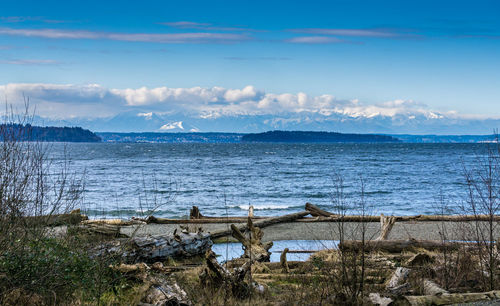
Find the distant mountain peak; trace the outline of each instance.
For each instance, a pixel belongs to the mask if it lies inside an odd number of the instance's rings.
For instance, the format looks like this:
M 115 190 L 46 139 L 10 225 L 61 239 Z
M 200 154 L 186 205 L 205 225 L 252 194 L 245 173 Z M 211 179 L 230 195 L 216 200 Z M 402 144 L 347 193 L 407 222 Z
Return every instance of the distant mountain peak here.
M 184 130 L 183 123 L 183 121 L 177 121 L 179 122 L 174 122 L 168 123 L 160 127 L 160 130 L 164 131 L 166 130 L 168 131 L 177 129 Z

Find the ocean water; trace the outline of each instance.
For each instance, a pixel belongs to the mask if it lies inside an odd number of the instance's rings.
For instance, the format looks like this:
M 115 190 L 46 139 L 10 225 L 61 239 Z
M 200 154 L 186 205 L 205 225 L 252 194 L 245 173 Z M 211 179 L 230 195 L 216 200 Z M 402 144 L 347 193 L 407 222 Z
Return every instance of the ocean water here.
M 51 144 L 51 155 L 55 162 L 61 161 L 65 150 L 69 156 L 71 169 L 79 175 L 85 174 L 85 188 L 83 208 L 91 217 L 125 218 L 144 215 L 154 209 L 154 216 L 180 218 L 188 216 L 190 207 L 197 205 L 203 214 L 213 216 L 246 215 L 249 204 L 254 206 L 256 215 L 265 216 L 279 215 L 303 210 L 305 202 L 310 202 L 328 210 L 336 211 L 331 197 L 335 192 L 339 176 L 343 178 L 344 193 L 348 209 L 352 208 L 363 198 L 369 213 L 403 215 L 440 213 L 442 207 L 440 195 L 450 208 L 457 207 L 466 197 L 464 170 L 477 167 L 486 150 L 486 144 L 209 144 L 79 143 L 62 144 Z

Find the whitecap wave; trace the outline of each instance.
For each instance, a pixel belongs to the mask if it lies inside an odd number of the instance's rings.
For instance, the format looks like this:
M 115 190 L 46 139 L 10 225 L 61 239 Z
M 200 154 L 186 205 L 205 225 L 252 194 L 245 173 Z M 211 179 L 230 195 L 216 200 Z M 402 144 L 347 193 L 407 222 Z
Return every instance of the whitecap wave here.
M 255 211 L 256 210 L 269 210 L 286 209 L 291 208 L 296 206 L 283 204 L 282 205 L 278 204 L 262 204 L 260 205 L 253 205 Z M 242 210 L 247 210 L 249 209 L 249 205 L 237 205 L 233 206 L 230 207 L 234 208 L 238 208 Z

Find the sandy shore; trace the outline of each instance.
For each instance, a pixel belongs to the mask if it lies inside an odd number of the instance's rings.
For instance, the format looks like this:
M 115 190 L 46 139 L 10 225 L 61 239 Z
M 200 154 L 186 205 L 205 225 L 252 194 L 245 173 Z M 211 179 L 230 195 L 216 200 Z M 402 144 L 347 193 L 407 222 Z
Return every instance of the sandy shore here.
M 396 222 L 388 238 L 389 239 L 410 239 L 441 240 L 440 232 L 446 232 L 446 239 L 451 240 L 470 240 L 472 236 L 468 234 L 472 224 L 471 222 L 448 222 L 421 221 L 417 222 Z M 338 223 L 332 222 L 289 222 L 272 225 L 264 228 L 264 241 L 290 240 L 339 240 L 340 237 L 339 232 Z M 176 224 L 147 224 L 139 227 L 136 234 L 141 236 L 144 235 L 170 234 L 176 229 L 180 230 L 180 225 Z M 361 239 L 361 223 L 351 222 L 344 224 L 345 228 L 345 235 L 346 239 Z M 209 232 L 229 228 L 230 224 L 186 224 L 189 228 L 194 230 L 200 227 L 205 231 Z M 380 230 L 380 226 L 379 222 L 365 223 L 367 239 L 373 239 L 377 237 Z M 126 226 L 121 228 L 121 232 L 127 235 L 131 235 L 137 226 Z M 500 228 L 497 228 L 495 236 L 500 236 Z M 485 221 L 480 223 L 482 226 L 486 225 Z

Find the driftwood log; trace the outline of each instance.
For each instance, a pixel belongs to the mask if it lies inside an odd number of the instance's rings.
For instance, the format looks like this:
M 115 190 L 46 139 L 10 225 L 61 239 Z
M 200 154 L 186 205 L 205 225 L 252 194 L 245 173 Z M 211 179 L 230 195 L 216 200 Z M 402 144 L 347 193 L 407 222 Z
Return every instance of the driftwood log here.
M 260 228 L 253 225 L 251 218 L 248 218 L 247 226 L 248 230 L 248 238 L 233 224 L 231 226 L 232 232 L 232 236 L 238 240 L 243 245 L 244 253 L 242 258 L 249 258 L 258 262 L 269 262 L 271 253 L 269 250 L 274 243 L 270 242 L 263 244 L 262 241 L 263 233 Z
M 432 295 L 436 296 L 445 294 L 449 294 L 450 293 L 446 290 L 442 288 L 437 284 L 431 280 L 427 279 L 424 279 L 423 284 L 424 294 L 427 295 Z
M 398 267 L 392 275 L 390 279 L 388 281 L 386 285 L 386 290 L 390 293 L 394 295 L 402 295 L 407 292 L 410 288 L 411 286 L 407 281 L 411 270 L 407 268 L 402 267 Z
M 268 218 L 256 221 L 252 224 L 256 227 L 263 228 L 274 224 L 293 221 L 303 217 L 309 214 L 309 212 L 305 211 L 304 212 L 300 212 L 281 216 Z M 226 230 L 215 231 L 211 233 L 212 239 L 226 236 L 232 234 L 233 230 L 231 229 L 224 229 Z M 248 225 L 240 225 L 235 227 L 242 232 L 248 230 Z
M 111 266 L 112 269 L 122 274 L 126 277 L 142 283 L 139 290 L 136 294 L 141 295 L 141 302 L 147 305 L 192 305 L 191 301 L 188 298 L 187 294 L 176 282 L 171 279 L 167 279 L 160 274 L 157 276 L 150 272 L 162 272 L 163 265 L 158 262 L 150 266 L 144 263 L 137 263 L 132 265 L 122 264 L 115 266 Z
M 464 243 L 454 242 L 447 242 L 428 240 L 418 240 L 412 239 L 408 240 L 381 240 L 365 241 L 363 246 L 363 241 L 351 240 L 344 241 L 338 245 L 340 250 L 360 250 L 364 247 L 365 252 L 377 250 L 392 253 L 401 253 L 402 251 L 414 248 L 420 248 L 432 250 L 455 250 L 459 249 L 461 245 L 465 245 Z
M 369 300 L 375 305 L 381 306 L 385 306 L 392 305 L 390 304 L 394 302 L 393 301 L 392 299 L 387 297 L 383 297 L 378 293 L 370 293 L 369 296 Z
M 500 291 L 489 291 L 491 292 L 475 293 L 460 293 L 437 295 L 411 296 L 405 296 L 405 298 L 409 303 L 411 305 L 445 305 L 454 304 L 475 302 L 479 301 L 498 300 L 500 299 Z
M 145 222 L 148 224 L 217 224 L 240 223 L 246 223 L 248 218 L 249 217 L 229 217 L 225 218 L 221 217 L 222 218 L 216 217 L 206 217 L 198 219 L 176 219 L 162 218 L 151 216 L 145 219 L 135 218 L 135 220 L 140 220 Z M 251 219 L 255 221 L 269 219 L 264 217 L 255 217 Z
M 253 260 L 248 260 L 240 267 L 234 268 L 231 272 L 220 264 L 217 260 L 214 252 L 211 249 L 206 252 L 205 257 L 207 266 L 200 275 L 200 281 L 203 286 L 215 288 L 227 288 L 236 298 L 245 298 L 249 296 L 252 289 L 257 288 L 260 292 L 264 288 L 254 282 L 250 287 L 248 282 L 244 280 L 246 276 L 251 270 Z
M 108 255 L 121 257 L 125 262 L 130 263 L 142 262 L 149 263 L 160 262 L 170 258 L 185 258 L 203 254 L 213 245 L 209 234 L 201 232 L 193 233 L 189 233 L 185 231 L 177 233 L 177 229 L 172 235 L 154 235 L 120 239 L 116 239 L 110 242 L 104 243 L 97 248 L 94 253 L 97 256 L 104 256 Z
M 311 216 L 316 217 L 338 217 L 338 215 L 336 214 L 331 213 L 319 208 L 319 207 L 315 205 L 308 202 L 308 203 L 305 204 L 305 210 L 306 210 L 310 212 Z

